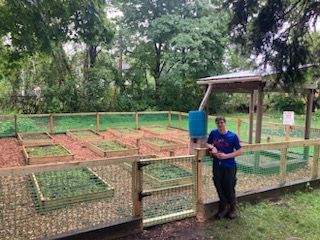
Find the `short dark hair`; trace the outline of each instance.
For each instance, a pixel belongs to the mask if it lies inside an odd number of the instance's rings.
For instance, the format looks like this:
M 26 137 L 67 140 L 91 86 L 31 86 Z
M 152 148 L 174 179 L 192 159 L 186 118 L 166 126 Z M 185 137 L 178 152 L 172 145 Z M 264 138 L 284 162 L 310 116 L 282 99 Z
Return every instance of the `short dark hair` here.
M 215 123 L 219 123 L 219 121 L 224 121 L 226 124 L 226 120 L 224 116 L 217 116 L 215 119 Z

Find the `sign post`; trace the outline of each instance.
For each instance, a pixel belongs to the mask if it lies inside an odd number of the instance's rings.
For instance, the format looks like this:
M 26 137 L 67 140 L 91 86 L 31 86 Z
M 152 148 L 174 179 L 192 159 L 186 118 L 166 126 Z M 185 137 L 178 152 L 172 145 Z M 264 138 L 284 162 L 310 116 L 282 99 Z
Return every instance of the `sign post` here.
M 294 125 L 294 112 L 292 111 L 284 111 L 283 114 L 283 125 L 285 125 L 285 140 L 288 141 L 290 140 L 290 127 Z

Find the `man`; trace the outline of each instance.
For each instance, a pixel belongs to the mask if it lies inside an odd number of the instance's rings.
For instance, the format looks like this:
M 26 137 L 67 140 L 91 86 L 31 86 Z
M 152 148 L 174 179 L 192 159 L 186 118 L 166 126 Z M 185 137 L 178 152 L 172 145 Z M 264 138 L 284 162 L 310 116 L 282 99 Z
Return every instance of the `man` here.
M 220 116 L 215 119 L 217 125 L 217 129 L 213 129 L 210 134 L 208 139 L 207 144 L 209 148 L 209 154 L 213 159 L 213 179 L 220 201 L 219 206 L 219 210 L 216 216 L 220 219 L 226 217 L 233 219 L 237 217 L 236 210 L 236 195 L 235 191 L 236 179 L 236 174 L 237 168 L 235 158 L 241 154 L 241 147 L 238 136 L 234 133 L 230 131 L 226 128 L 226 119 L 222 116 Z

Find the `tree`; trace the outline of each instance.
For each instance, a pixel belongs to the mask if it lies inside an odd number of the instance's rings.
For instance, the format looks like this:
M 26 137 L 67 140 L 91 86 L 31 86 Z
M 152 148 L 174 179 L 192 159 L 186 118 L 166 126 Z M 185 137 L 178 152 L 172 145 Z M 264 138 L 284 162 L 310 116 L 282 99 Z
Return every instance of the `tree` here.
M 241 44 L 242 48 L 255 56 L 262 56 L 263 63 L 272 65 L 279 74 L 278 82 L 283 84 L 284 88 L 289 89 L 297 85 L 302 84 L 305 80 L 304 75 L 298 68 L 307 64 L 318 64 L 320 59 L 319 51 L 313 51 L 311 47 L 312 43 L 312 38 L 311 36 L 314 31 L 316 23 L 320 15 L 320 2 L 307 0 L 270 0 L 266 1 L 248 0 L 225 0 L 226 7 L 230 7 L 234 13 L 231 23 L 232 35 L 235 41 Z
M 222 64 L 226 37 L 225 37 L 227 22 L 226 14 L 217 12 L 208 1 L 164 0 L 151 1 L 141 0 L 133 0 L 127 1 L 122 0 L 113 2 L 120 8 L 123 13 L 124 26 L 131 32 L 131 44 L 128 48 L 130 58 L 140 59 L 135 62 L 145 62 L 147 74 L 150 73 L 154 80 L 155 90 L 158 102 L 162 105 L 165 101 L 163 97 L 167 93 L 165 85 L 170 81 L 175 81 L 170 86 L 183 86 L 183 81 L 192 79 L 194 83 L 196 78 L 219 72 L 223 69 Z M 173 100 L 177 98 L 170 95 Z

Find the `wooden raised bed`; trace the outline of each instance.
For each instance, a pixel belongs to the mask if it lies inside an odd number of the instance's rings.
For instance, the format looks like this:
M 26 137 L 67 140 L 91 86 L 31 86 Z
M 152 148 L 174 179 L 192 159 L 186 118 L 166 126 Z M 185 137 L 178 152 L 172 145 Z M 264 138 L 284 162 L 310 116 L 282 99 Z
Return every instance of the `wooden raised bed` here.
M 102 138 L 102 135 L 99 133 L 91 129 L 76 129 L 74 130 L 68 130 L 66 133 L 67 136 L 70 136 L 73 140 L 80 141 L 90 141 L 97 140 Z
M 147 146 L 158 152 L 165 151 L 174 150 L 180 148 L 185 148 L 189 146 L 185 143 L 175 140 L 171 140 L 154 137 L 150 138 L 144 138 L 140 139 L 140 143 L 142 143 Z
M 57 144 L 53 144 L 51 145 L 46 145 L 38 146 L 40 145 L 32 146 L 23 146 L 23 153 L 25 157 L 26 161 L 26 163 L 30 165 L 39 164 L 55 163 L 58 162 L 70 161 L 74 160 L 74 155 L 72 154 L 65 148 L 61 145 Z
M 179 166 L 177 166 L 173 164 L 151 164 L 149 165 L 144 167 L 143 170 L 143 177 L 145 180 L 150 182 L 153 186 L 160 187 L 177 186 L 179 185 L 192 184 L 192 173 L 189 171 Z
M 128 156 L 133 155 L 138 155 L 139 153 L 139 149 L 133 146 L 126 144 L 123 143 L 117 140 L 100 140 L 102 141 L 87 142 L 86 144 L 89 149 L 96 153 L 100 156 L 109 158 L 114 157 Z
M 46 172 L 35 174 L 31 174 L 31 180 L 39 206 L 39 210 L 43 213 L 46 211 L 57 209 L 57 208 L 76 203 L 87 201 L 91 201 L 114 197 L 114 189 L 108 185 L 108 183 L 100 177 L 90 168 L 84 168 L 82 169 L 70 170 Z
M 137 130 L 133 128 L 124 127 L 122 128 L 118 127 L 120 128 L 110 128 L 106 130 L 111 133 L 113 135 L 117 137 L 123 137 L 121 138 L 130 137 L 139 138 L 143 137 L 144 132 L 142 131 Z
M 140 127 L 142 128 L 140 129 L 147 133 L 159 136 L 168 136 L 174 134 L 179 134 L 179 131 L 177 129 L 165 127 L 163 126 L 152 125 L 148 126 Z
M 50 134 L 46 132 L 36 133 L 31 133 L 25 132 L 27 133 L 18 133 L 17 136 L 19 144 L 22 145 L 28 146 L 31 145 L 45 145 L 54 144 L 54 140 Z

